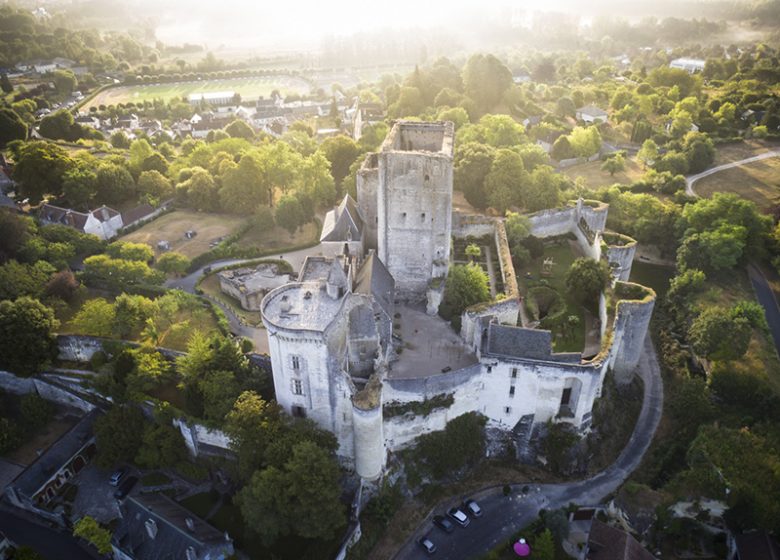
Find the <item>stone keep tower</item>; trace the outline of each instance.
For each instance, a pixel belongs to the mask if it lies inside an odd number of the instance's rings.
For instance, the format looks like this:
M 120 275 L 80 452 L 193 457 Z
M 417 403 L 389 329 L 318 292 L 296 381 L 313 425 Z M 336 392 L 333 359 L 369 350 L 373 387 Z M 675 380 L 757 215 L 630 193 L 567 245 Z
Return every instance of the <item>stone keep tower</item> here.
M 423 123 L 398 120 L 394 125 L 377 155 L 378 171 L 378 183 L 376 187 L 376 239 L 378 256 L 395 279 L 397 297 L 402 300 L 423 301 L 432 279 L 446 277 L 450 253 L 452 209 L 454 124 L 450 122 Z

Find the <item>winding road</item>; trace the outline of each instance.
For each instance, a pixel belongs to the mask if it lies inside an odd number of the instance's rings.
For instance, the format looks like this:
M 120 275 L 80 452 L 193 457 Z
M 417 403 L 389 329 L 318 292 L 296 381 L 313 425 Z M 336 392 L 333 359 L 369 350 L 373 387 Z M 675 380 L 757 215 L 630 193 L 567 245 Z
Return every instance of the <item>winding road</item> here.
M 774 157 L 780 156 L 780 150 L 774 150 L 741 160 L 720 165 L 706 170 L 700 173 L 686 177 L 686 194 L 690 196 L 698 196 L 693 189 L 693 185 L 699 180 L 710 175 L 729 169 L 751 163 Z
M 473 519 L 467 528 L 457 527 L 450 536 L 432 525 L 431 518 L 434 513 L 444 513 L 446 509 L 460 502 L 459 499 L 440 504 L 393 557 L 397 560 L 418 559 L 428 558 L 427 553 L 415 542 L 421 535 L 427 535 L 438 547 L 436 558 L 458 560 L 479 558 L 501 543 L 509 539 L 515 532 L 536 519 L 541 509 L 557 509 L 573 502 L 582 505 L 593 505 L 599 503 L 607 496 L 616 491 L 638 466 L 649 447 L 661 418 L 663 406 L 663 384 L 655 350 L 648 334 L 644 343 L 644 352 L 637 369 L 644 385 L 643 405 L 632 436 L 616 461 L 609 467 L 589 479 L 561 484 L 528 485 L 530 492 L 522 494 L 523 483 L 513 484 L 511 496 L 505 497 L 501 486 L 485 489 L 471 496 L 478 501 L 483 511 L 482 517 Z

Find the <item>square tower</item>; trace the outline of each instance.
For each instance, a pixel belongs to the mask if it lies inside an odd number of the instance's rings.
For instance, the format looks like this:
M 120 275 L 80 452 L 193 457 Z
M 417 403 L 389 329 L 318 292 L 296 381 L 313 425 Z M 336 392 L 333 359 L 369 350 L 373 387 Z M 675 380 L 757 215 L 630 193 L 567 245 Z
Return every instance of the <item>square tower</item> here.
M 423 301 L 432 279 L 446 277 L 450 253 L 452 210 L 454 125 L 450 122 L 425 122 L 397 121 L 387 137 L 378 155 L 378 174 L 376 215 L 378 255 L 394 278 L 399 299 L 410 301 Z

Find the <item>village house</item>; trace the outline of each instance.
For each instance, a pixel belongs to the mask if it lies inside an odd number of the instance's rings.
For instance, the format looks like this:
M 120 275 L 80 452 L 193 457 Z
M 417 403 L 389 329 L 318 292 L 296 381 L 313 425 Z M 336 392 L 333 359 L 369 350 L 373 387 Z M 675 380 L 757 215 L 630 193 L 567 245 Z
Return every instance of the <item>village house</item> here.
M 590 105 L 577 109 L 576 114 L 576 119 L 579 121 L 583 121 L 589 124 L 597 122 L 603 123 L 608 121 L 608 113 L 600 108 Z
M 38 212 L 39 219 L 43 225 L 51 225 L 56 224 L 69 226 L 84 233 L 97 235 L 101 240 L 107 240 L 117 236 L 124 224 L 121 213 L 104 205 L 94 210 L 84 213 L 44 203 L 40 208 Z
M 705 61 L 701 59 L 696 59 L 684 57 L 672 60 L 669 65 L 670 68 L 682 69 L 691 74 L 702 72 L 705 65 Z

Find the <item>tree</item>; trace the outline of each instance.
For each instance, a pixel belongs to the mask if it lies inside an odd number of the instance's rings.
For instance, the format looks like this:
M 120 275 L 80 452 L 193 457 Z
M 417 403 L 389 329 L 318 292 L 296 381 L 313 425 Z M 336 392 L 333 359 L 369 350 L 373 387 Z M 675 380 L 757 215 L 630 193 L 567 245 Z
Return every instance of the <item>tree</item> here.
M 157 171 L 163 174 L 167 174 L 169 165 L 166 158 L 161 153 L 155 152 L 144 159 L 141 165 L 141 171 Z
M 53 415 L 55 408 L 53 404 L 36 394 L 32 393 L 22 396 L 20 403 L 20 410 L 22 422 L 26 430 L 30 433 L 34 432 L 43 427 L 50 421 Z
M 207 211 L 216 209 L 219 202 L 219 196 L 216 184 L 213 178 L 209 172 L 202 168 L 196 167 L 190 177 L 184 181 L 176 185 L 177 198 L 183 198 L 189 206 L 199 211 Z
M 745 251 L 747 232 L 745 227 L 722 223 L 714 230 L 688 234 L 684 239 L 677 253 L 677 260 L 678 268 L 682 271 L 691 268 L 711 272 L 734 267 L 741 259 Z
M 231 447 L 237 452 L 239 471 L 245 479 L 250 478 L 253 472 L 262 465 L 266 449 L 271 442 L 275 440 L 278 433 L 282 429 L 281 412 L 276 402 L 266 402 L 256 393 L 252 391 L 245 391 L 236 399 L 231 410 L 225 418 L 224 430 L 231 438 Z
M 560 193 L 566 182 L 564 176 L 554 171 L 552 167 L 545 165 L 537 167 L 531 174 L 530 179 L 524 184 L 524 188 L 521 190 L 520 201 L 527 211 L 534 212 L 545 209 L 558 207 L 562 195 Z
M 360 154 L 360 147 L 350 138 L 343 135 L 337 136 L 325 139 L 320 146 L 319 150 L 330 164 L 330 171 L 336 185 L 340 187 L 349 172 L 350 167 Z
M 37 204 L 46 195 L 59 196 L 62 192 L 63 176 L 76 165 L 63 149 L 56 145 L 43 141 L 26 142 L 21 146 L 15 156 L 14 178 L 19 185 L 19 193 L 22 197 L 29 198 L 31 204 Z
M 14 260 L 12 260 L 0 266 L 0 299 L 15 299 L 21 296 L 28 296 L 36 298 L 40 298 L 43 294 L 47 283 L 55 271 L 54 267 L 45 261 L 38 261 L 33 264 L 21 264 Z M 21 253 L 26 253 L 27 244 Z
M 46 560 L 44 556 L 43 556 L 37 552 L 32 548 L 28 546 L 21 546 L 16 548 L 13 555 L 13 560 Z
M 566 287 L 579 302 L 585 305 L 594 305 L 598 300 L 599 296 L 606 287 L 610 279 L 610 274 L 608 266 L 602 261 L 581 257 L 575 260 L 569 269 L 566 274 L 565 281 Z
M 285 229 L 292 235 L 304 222 L 304 217 L 303 210 L 297 197 L 290 195 L 286 195 L 280 199 L 275 212 L 275 220 L 277 224 Z
M 8 94 L 13 92 L 13 86 L 8 76 L 5 72 L 0 75 L 0 89 L 4 92 L 2 93 Z
M 90 168 L 85 165 L 80 165 L 64 174 L 63 179 L 62 193 L 73 209 L 90 210 L 91 203 L 97 192 L 97 175 L 94 169 Z
M 123 241 L 116 241 L 109 244 L 106 248 L 106 254 L 115 259 L 122 259 L 132 261 L 148 262 L 153 259 L 154 253 L 151 247 L 145 243 L 138 243 Z
M 56 140 L 59 139 L 73 141 L 81 137 L 81 127 L 75 123 L 74 118 L 71 112 L 65 109 L 62 109 L 45 116 L 41 119 L 39 129 L 40 134 L 47 138 Z
M 659 153 L 657 144 L 650 137 L 644 141 L 640 149 L 637 154 L 637 158 L 642 162 L 644 167 L 647 168 L 647 166 L 653 165 L 657 159 Z
M 104 415 L 96 419 L 94 426 L 97 450 L 96 463 L 103 468 L 110 469 L 121 463 L 130 462 L 135 458 L 142 443 L 145 424 L 144 416 L 140 409 L 133 405 L 115 405 Z
M 55 89 L 60 96 L 67 96 L 71 95 L 77 84 L 77 79 L 73 72 L 69 70 L 55 70 L 52 74 L 52 79 L 55 85 Z
M 402 86 L 400 90 L 396 101 L 388 106 L 388 115 L 395 118 L 417 117 L 424 111 L 426 106 L 424 96 L 418 87 Z
M 161 284 L 165 279 L 165 275 L 161 272 L 151 269 L 146 263 L 139 261 L 131 261 L 120 259 L 114 259 L 106 255 L 94 255 L 84 260 L 83 281 L 89 285 L 99 285 L 118 290 L 123 289 L 130 285 L 145 284 Z
M 576 156 L 581 157 L 589 157 L 599 152 L 602 142 L 601 136 L 596 126 L 588 127 L 575 127 L 569 135 L 569 141 Z
M 188 459 L 188 453 L 180 432 L 168 424 L 151 424 L 147 423 L 144 428 L 141 444 L 135 457 L 135 463 L 144 468 L 153 469 L 173 467 Z
M 0 149 L 5 149 L 8 143 L 15 140 L 26 140 L 28 131 L 27 126 L 18 114 L 11 109 L 3 107 L 0 111 Z
M 469 258 L 472 262 L 479 258 L 481 255 L 481 250 L 478 245 L 474 243 L 470 243 L 465 249 L 465 253 Z
M 690 173 L 698 173 L 706 169 L 714 162 L 715 154 L 715 147 L 713 141 L 706 135 L 701 133 L 691 132 L 686 135 L 683 142 L 684 152 L 688 161 L 688 169 Z
M 515 204 L 522 204 L 521 191 L 523 183 L 529 179 L 525 171 L 523 161 L 519 154 L 508 149 L 501 149 L 497 151 L 490 170 L 485 179 L 485 191 L 487 195 L 487 201 L 489 205 L 499 211 L 503 215 L 509 207 Z
M 560 161 L 576 157 L 575 152 L 567 136 L 563 135 L 557 138 L 551 149 L 551 157 L 556 160 Z
M 129 338 L 133 333 L 137 333 L 146 325 L 147 321 L 155 316 L 159 311 L 159 305 L 157 301 L 153 301 L 141 295 L 123 293 L 116 297 L 113 306 L 114 311 L 113 315 L 112 330 L 112 334 L 120 338 Z
M 495 148 L 476 142 L 470 142 L 459 146 L 456 152 L 454 160 L 454 185 L 456 189 L 462 191 L 467 201 L 473 206 L 479 209 L 484 209 L 488 204 L 484 186 L 486 178 L 491 169 L 496 153 Z
M 123 131 L 120 130 L 113 133 L 110 138 L 110 142 L 113 147 L 119 149 L 129 149 L 131 145 L 131 141 Z
M 534 558 L 540 560 L 555 560 L 555 545 L 551 531 L 549 529 L 545 529 L 541 534 L 537 535 L 534 540 L 533 553 Z
M 14 212 L 0 212 L 0 262 L 4 262 L 17 255 L 18 251 L 30 237 L 30 232 L 33 222 L 30 218 L 21 216 Z
M 170 196 L 174 190 L 170 180 L 157 170 L 143 171 L 138 179 L 138 193 L 153 201 L 158 202 Z
M 0 361 L 5 369 L 20 375 L 33 375 L 57 356 L 58 348 L 53 332 L 59 325 L 52 309 L 29 297 L 22 297 L 14 301 L 0 301 Z
M 416 449 L 416 453 L 422 460 L 435 478 L 440 479 L 467 466 L 475 463 L 484 457 L 485 441 L 484 429 L 486 421 L 485 417 L 477 413 L 465 413 L 448 422 L 444 430 L 433 432 L 419 438 Z
M 474 101 L 480 113 L 488 112 L 499 102 L 504 94 L 512 86 L 512 73 L 502 62 L 492 55 L 477 54 L 470 57 L 463 70 L 463 82 L 466 95 Z
M 181 276 L 185 274 L 189 268 L 191 261 L 185 256 L 176 252 L 166 252 L 157 259 L 156 267 L 160 270 L 170 275 Z
M 103 204 L 118 204 L 132 197 L 135 193 L 135 183 L 133 177 L 127 169 L 123 166 L 108 162 L 104 162 L 99 165 L 97 169 L 97 190 L 96 197 L 98 201 Z
M 95 519 L 89 516 L 84 516 L 74 524 L 73 535 L 78 538 L 82 538 L 86 540 L 96 547 L 99 553 L 104 555 L 110 553 L 112 549 L 111 543 L 112 535 L 111 531 L 102 527 Z
M 74 274 L 69 270 L 63 270 L 52 275 L 46 286 L 45 293 L 50 296 L 58 298 L 66 302 L 71 302 L 76 294 L 80 285 Z
M 621 172 L 625 170 L 625 161 L 624 157 L 620 152 L 610 157 L 605 160 L 601 167 L 602 170 L 609 172 L 611 177 L 617 172 Z
M 255 136 L 254 130 L 243 120 L 235 119 L 223 129 L 230 137 L 237 138 L 253 139 Z
M 489 280 L 487 274 L 483 269 L 474 263 L 466 265 L 454 265 L 450 267 L 446 282 L 444 296 L 442 304 L 444 308 L 441 312 L 456 321 L 459 326 L 459 317 L 465 309 L 473 305 L 490 299 Z
M 73 319 L 72 324 L 77 333 L 91 336 L 108 337 L 112 335 L 115 321 L 115 314 L 114 305 L 101 298 L 97 298 L 86 301 Z
M 0 417 L 0 453 L 5 454 L 18 448 L 24 440 L 24 433 L 17 423 L 5 417 Z
M 694 350 L 700 355 L 713 360 L 736 360 L 745 354 L 749 345 L 752 334 L 752 327 L 748 318 L 733 315 L 720 308 L 710 306 L 697 316 L 692 323 L 688 333 L 689 339 Z
M 251 213 L 260 204 L 268 200 L 270 195 L 269 186 L 265 179 L 263 166 L 257 154 L 246 154 L 240 160 L 237 167 L 227 169 L 222 178 L 222 188 L 219 192 L 220 201 L 223 208 L 228 211 L 243 214 Z
M 239 493 L 238 502 L 247 526 L 255 528 L 265 543 L 271 544 L 280 536 L 295 534 L 301 537 L 327 539 L 332 537 L 346 522 L 345 512 L 339 501 L 341 492 L 339 484 L 340 470 L 334 456 L 311 442 L 305 441 L 294 446 L 292 456 L 282 468 L 271 467 L 255 473 L 246 487 Z

